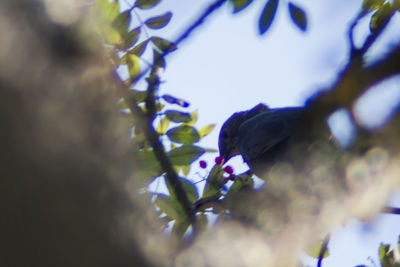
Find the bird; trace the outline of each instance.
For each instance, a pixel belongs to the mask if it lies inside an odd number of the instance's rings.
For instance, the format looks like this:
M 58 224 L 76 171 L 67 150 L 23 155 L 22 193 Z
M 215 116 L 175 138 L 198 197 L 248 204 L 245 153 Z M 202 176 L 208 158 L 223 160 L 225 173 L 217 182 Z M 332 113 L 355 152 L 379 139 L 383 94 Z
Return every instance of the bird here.
M 298 129 L 301 127 L 300 122 L 305 109 L 304 107 L 269 108 L 266 104 L 261 103 L 248 110 L 234 113 L 223 125 L 220 131 L 218 144 L 221 158 L 222 156 L 225 163 L 233 157 L 240 154 L 245 162 L 249 165 L 251 172 L 261 178 L 264 176 L 266 170 L 280 159 L 288 150 L 292 144 L 296 142 Z

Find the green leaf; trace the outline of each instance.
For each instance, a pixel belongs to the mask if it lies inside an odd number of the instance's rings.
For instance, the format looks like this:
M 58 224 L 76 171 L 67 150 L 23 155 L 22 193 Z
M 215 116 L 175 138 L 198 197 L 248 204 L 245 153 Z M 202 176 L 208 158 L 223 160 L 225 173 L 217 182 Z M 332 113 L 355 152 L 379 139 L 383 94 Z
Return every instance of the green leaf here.
M 306 31 L 307 27 L 307 18 L 306 14 L 303 9 L 290 2 L 289 1 L 288 5 L 290 16 L 293 22 L 300 30 L 305 31 Z
M 259 31 L 260 35 L 264 34 L 270 27 L 276 14 L 278 6 L 279 0 L 268 0 L 261 14 L 259 21 Z
M 149 41 L 150 40 L 146 40 L 144 41 L 143 41 L 134 47 L 132 49 L 128 51 L 128 53 L 133 54 L 134 54 L 140 57 L 144 52 L 146 48 Z
M 225 184 L 224 182 L 223 173 L 224 175 L 224 170 L 221 165 L 215 165 L 210 172 L 207 178 L 207 181 L 203 191 L 202 198 L 206 198 L 215 196 L 221 194 L 220 190 L 223 186 Z
M 216 125 L 214 124 L 210 124 L 208 125 L 203 127 L 198 130 L 200 137 L 201 138 L 205 137 L 206 136 L 214 129 Z
M 190 122 L 192 118 L 191 117 L 190 113 L 178 111 L 176 110 L 168 110 L 164 112 L 166 113 L 165 114 L 168 119 L 174 122 L 180 123 L 183 122 Z
M 199 134 L 196 129 L 190 126 L 186 125 L 181 125 L 183 126 L 176 127 L 171 129 L 166 133 L 170 140 L 178 143 L 185 144 L 190 144 L 198 142 L 200 138 Z
M 164 14 L 154 17 L 148 19 L 144 22 L 146 26 L 147 26 L 152 29 L 158 29 L 162 28 L 168 24 L 172 17 L 172 12 L 169 11 Z
M 400 234 L 398 238 L 398 244 L 397 242 L 398 248 L 398 252 L 400 255 Z
M 134 101 L 134 103 L 138 104 L 144 102 L 146 98 L 147 94 L 147 92 L 145 91 L 141 91 L 133 89 L 130 89 L 128 93 L 130 98 Z
M 189 107 L 190 104 L 186 101 L 167 94 L 165 94 L 161 97 L 168 103 L 171 104 L 175 104 L 185 108 Z
M 180 177 L 179 179 L 182 184 L 184 190 L 188 198 L 191 202 L 195 202 L 198 198 L 199 196 L 197 187 L 191 181 L 187 179 L 183 178 Z
M 393 5 L 395 9 L 399 12 L 400 12 L 400 0 L 394 0 L 394 1 Z
M 180 177 L 178 178 L 186 194 L 186 195 L 191 202 L 195 202 L 198 198 L 199 197 L 197 188 L 190 180 Z M 171 198 L 177 199 L 175 195 L 175 191 L 174 191 L 172 186 L 168 181 L 166 178 L 166 182 L 168 190 L 170 194 Z
M 142 9 L 147 9 L 151 8 L 155 6 L 161 2 L 161 0 L 136 0 L 134 6 L 139 8 Z
M 111 2 L 107 0 L 97 0 L 96 3 L 96 7 L 98 8 L 100 19 L 109 24 L 110 23 L 119 15 L 119 6 L 118 2 Z
M 156 131 L 160 134 L 165 134 L 165 133 L 167 130 L 170 123 L 170 122 L 169 118 L 165 117 L 163 117 L 160 121 L 157 127 Z
M 137 28 L 133 30 L 122 35 L 123 44 L 122 45 L 122 49 L 127 49 L 135 44 L 139 38 L 141 30 L 140 26 L 139 28 L 138 26 Z
M 114 29 L 115 29 L 122 35 L 126 32 L 129 26 L 131 19 L 131 12 L 130 10 L 126 10 L 118 15 L 113 21 L 111 25 Z
M 370 24 L 370 29 L 372 33 L 376 33 L 380 31 L 390 20 L 395 11 L 391 3 L 387 2 L 387 3 L 380 7 L 374 14 L 371 19 Z
M 180 166 L 189 165 L 196 160 L 202 155 L 205 153 L 204 149 L 200 147 L 192 145 L 182 145 L 182 146 L 175 148 L 168 152 L 168 155 L 173 165 Z
M 253 1 L 254 0 L 230 0 L 230 1 L 233 5 L 233 13 L 236 13 L 241 11 L 250 5 Z
M 128 68 L 131 81 L 136 81 L 136 80 L 140 74 L 140 70 L 139 57 L 133 54 L 126 54 L 126 61 Z
M 229 190 L 227 194 L 230 194 L 238 192 L 241 189 L 245 187 L 248 188 L 254 188 L 254 181 L 250 175 L 246 174 L 243 174 L 236 177 L 234 182 L 233 184 L 229 189 Z
M 390 244 L 384 244 L 382 242 L 379 248 L 379 254 L 381 265 L 383 267 L 393 267 L 397 265 L 395 265 L 396 259 L 395 261 L 394 253 L 393 249 Z
M 184 220 L 180 221 L 175 221 L 175 222 L 172 229 L 172 234 L 177 237 L 180 238 L 182 238 L 186 232 L 190 225 L 190 224 L 187 220 Z
M 383 4 L 385 0 L 363 0 L 362 7 L 365 10 L 374 10 L 380 8 Z
M 156 199 L 155 200 L 155 205 L 164 213 L 170 218 L 179 221 L 183 221 L 184 217 L 185 219 L 185 214 L 183 209 L 177 200 L 173 198 L 163 194 L 158 194 Z
M 162 172 L 161 167 L 159 162 L 156 158 L 153 151 L 151 150 L 142 150 L 144 151 L 139 151 L 134 154 L 137 164 L 136 168 L 141 172 L 144 172 L 146 175 L 146 179 L 149 179 L 145 182 L 148 182 L 154 177 L 160 176 Z
M 150 38 L 150 39 L 155 46 L 159 49 L 164 52 L 169 52 L 173 51 L 177 49 L 176 45 L 174 43 L 160 37 L 159 37 L 154 36 Z

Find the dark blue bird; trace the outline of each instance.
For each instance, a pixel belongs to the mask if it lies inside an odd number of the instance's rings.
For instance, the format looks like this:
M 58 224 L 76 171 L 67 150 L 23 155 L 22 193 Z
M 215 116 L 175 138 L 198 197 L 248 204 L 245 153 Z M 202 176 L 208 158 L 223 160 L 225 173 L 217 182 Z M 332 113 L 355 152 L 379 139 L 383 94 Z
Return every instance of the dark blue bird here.
M 299 130 L 301 118 L 304 108 L 302 107 L 270 108 L 263 104 L 259 104 L 249 110 L 235 113 L 222 125 L 219 137 L 219 146 L 220 156 L 224 157 L 226 163 L 232 157 L 236 155 L 241 154 L 244 160 L 255 174 L 262 177 L 266 169 L 279 160 L 288 149 L 296 140 L 296 134 Z

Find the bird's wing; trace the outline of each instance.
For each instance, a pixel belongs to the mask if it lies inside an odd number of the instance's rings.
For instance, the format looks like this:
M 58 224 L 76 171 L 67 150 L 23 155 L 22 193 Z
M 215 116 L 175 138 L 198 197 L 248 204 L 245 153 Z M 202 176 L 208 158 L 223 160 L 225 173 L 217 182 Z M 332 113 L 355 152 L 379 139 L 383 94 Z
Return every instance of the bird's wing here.
M 295 107 L 293 108 L 285 108 L 271 109 L 249 119 L 241 124 L 239 131 L 239 145 L 241 153 L 247 162 L 250 162 L 263 156 L 267 152 L 273 148 L 291 137 L 298 124 L 303 108 L 299 107 Z

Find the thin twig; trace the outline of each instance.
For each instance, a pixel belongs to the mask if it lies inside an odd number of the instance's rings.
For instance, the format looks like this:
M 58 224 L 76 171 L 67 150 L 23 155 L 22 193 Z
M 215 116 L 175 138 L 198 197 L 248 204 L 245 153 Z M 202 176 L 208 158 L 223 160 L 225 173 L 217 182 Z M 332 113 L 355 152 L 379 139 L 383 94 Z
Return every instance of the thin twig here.
M 396 207 L 393 207 L 388 206 L 384 207 L 382 211 L 383 213 L 387 213 L 395 215 L 400 215 L 400 208 Z
M 354 32 L 355 28 L 360 20 L 361 19 L 370 12 L 366 11 L 368 10 L 361 9 L 363 10 L 360 10 L 356 17 L 353 20 L 350 25 L 348 33 L 348 37 L 350 46 L 350 59 L 352 59 L 356 57 L 361 54 L 360 51 L 361 53 L 360 49 L 357 48 L 354 42 Z
M 207 7 L 206 9 L 192 24 L 181 34 L 179 36 L 171 45 L 177 46 L 183 41 L 198 27 L 203 23 L 208 16 L 209 16 L 225 3 L 228 0 L 217 0 L 217 1 Z M 142 78 L 149 71 L 152 66 L 150 66 L 146 68 L 136 77 L 136 81 Z M 166 49 L 157 57 L 163 58 L 172 52 L 174 50 Z
M 328 245 L 330 239 L 330 235 L 328 234 L 324 239 L 319 252 L 318 259 L 317 267 L 321 267 L 322 265 L 322 261 L 324 258 L 324 254 L 326 253 Z

